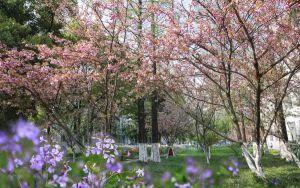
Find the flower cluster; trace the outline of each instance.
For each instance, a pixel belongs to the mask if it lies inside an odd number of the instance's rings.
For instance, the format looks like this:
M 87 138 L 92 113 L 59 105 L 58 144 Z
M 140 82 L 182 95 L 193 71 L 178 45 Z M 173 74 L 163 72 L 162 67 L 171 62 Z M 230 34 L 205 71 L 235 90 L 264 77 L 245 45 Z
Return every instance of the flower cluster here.
M 213 171 L 209 169 L 205 169 L 198 167 L 195 160 L 191 157 L 186 159 L 186 174 L 182 175 L 186 178 L 175 177 L 169 172 L 165 172 L 162 176 L 160 182 L 152 179 L 151 175 L 146 173 L 143 168 L 134 170 L 129 164 L 128 171 L 124 170 L 124 165 L 116 159 L 119 154 L 114 140 L 107 136 L 102 136 L 96 139 L 95 145 L 87 147 L 86 153 L 87 159 L 92 155 L 96 155 L 97 158 L 101 158 L 105 160 L 103 168 L 92 161 L 82 162 L 78 164 L 78 168 L 83 171 L 85 175 L 78 182 L 78 178 L 70 177 L 71 168 L 68 161 L 66 160 L 65 153 L 59 144 L 53 144 L 40 136 L 40 130 L 31 123 L 19 120 L 11 130 L 10 134 L 4 132 L 0 132 L 0 152 L 5 152 L 7 157 L 6 162 L 6 166 L 1 169 L 2 172 L 8 175 L 10 180 L 17 178 L 20 185 L 24 188 L 33 186 L 21 174 L 17 174 L 15 169 L 20 167 L 24 168 L 33 175 L 35 187 L 66 187 L 79 188 L 102 187 L 143 187 L 152 188 L 156 184 L 164 186 L 167 185 L 178 188 L 188 188 L 196 186 L 205 187 L 214 185 Z M 235 176 L 239 172 L 237 160 L 231 160 L 227 170 Z M 23 140 L 28 140 L 33 143 L 34 149 L 26 150 Z M 279 180 L 274 180 L 274 184 L 278 184 Z
M 238 166 L 239 166 L 238 162 L 234 159 L 231 160 L 232 166 L 231 164 L 228 168 L 228 171 L 232 173 L 233 176 L 236 176 L 238 174 L 239 170 Z
M 83 181 L 74 184 L 72 187 L 76 188 L 87 187 L 101 187 L 106 183 L 108 175 L 112 176 L 113 174 L 117 174 L 122 172 L 123 167 L 122 163 L 116 161 L 116 156 L 118 156 L 119 155 L 115 141 L 107 136 L 102 136 L 99 137 L 101 138 L 93 138 L 97 140 L 96 141 L 95 146 L 88 146 L 86 150 L 86 155 L 87 157 L 91 155 L 98 155 L 102 157 L 106 160 L 106 169 L 100 172 L 98 172 L 97 167 L 95 163 L 91 164 L 87 163 L 84 167 L 83 171 L 87 174 L 84 178 L 83 176 Z
M 86 151 L 86 156 L 88 156 L 92 154 L 95 155 L 103 155 L 104 159 L 106 159 L 107 163 L 114 163 L 115 161 L 115 157 L 119 155 L 117 148 L 113 139 L 112 139 L 107 136 L 102 136 L 99 138 L 95 138 L 97 141 L 95 145 L 96 145 L 95 147 L 91 147 L 89 146 Z
M 38 128 L 36 127 L 31 123 L 20 119 L 13 125 L 11 131 L 10 129 L 11 135 L 6 132 L 1 131 L 0 134 L 0 152 L 6 152 L 8 155 L 7 162 L 7 166 L 1 169 L 1 171 L 5 173 L 10 175 L 14 172 L 15 168 L 22 166 L 27 159 L 26 157 L 23 159 L 20 158 L 22 153 L 22 141 L 25 140 L 31 140 L 34 145 L 38 145 L 39 143 L 39 134 L 40 132 Z
M 0 151 L 3 151 L 8 152 L 12 154 L 21 153 L 22 150 L 21 141 L 23 139 L 31 140 L 35 145 L 39 145 L 39 133 L 40 133 L 39 129 L 32 124 L 27 122 L 23 120 L 18 120 L 16 124 L 12 127 L 11 134 L 12 132 L 12 136 L 9 135 L 5 132 L 1 131 L 0 134 Z
M 41 171 L 43 167 L 44 166 L 48 166 L 48 169 L 47 169 L 50 174 L 53 174 L 55 171 L 55 167 L 56 167 L 58 163 L 63 161 L 64 151 L 61 151 L 61 149 L 60 145 L 56 144 L 53 146 L 50 145 L 47 140 L 45 140 L 42 136 L 40 139 L 41 144 L 43 144 L 39 149 L 36 155 L 33 156 L 30 161 L 32 163 L 31 164 L 30 168 L 34 170 Z
M 190 179 L 191 183 L 195 183 L 198 179 L 201 186 L 202 187 L 204 187 L 207 183 L 211 186 L 213 185 L 214 181 L 212 177 L 213 176 L 213 172 L 209 169 L 200 170 L 200 168 L 198 168 L 194 159 L 190 157 L 186 159 L 186 172 Z M 185 186 L 186 187 L 188 187 L 187 183 Z

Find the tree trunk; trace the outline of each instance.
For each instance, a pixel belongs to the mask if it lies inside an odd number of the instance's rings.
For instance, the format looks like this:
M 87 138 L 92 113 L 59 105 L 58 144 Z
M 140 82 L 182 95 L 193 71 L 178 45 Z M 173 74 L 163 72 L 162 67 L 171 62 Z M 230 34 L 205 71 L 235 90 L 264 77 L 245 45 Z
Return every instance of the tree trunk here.
M 158 128 L 158 93 L 157 88 L 154 88 L 151 98 L 151 112 L 152 122 L 151 120 L 152 128 L 152 142 L 151 155 L 151 159 L 155 162 L 160 162 L 160 154 L 159 150 L 160 144 Z M 151 15 L 151 31 L 153 39 L 153 52 L 156 51 L 155 47 L 155 43 L 154 41 L 156 37 L 156 32 L 155 15 L 153 12 Z M 153 59 L 152 69 L 152 73 L 154 77 L 157 75 L 157 66 L 156 61 L 157 60 Z M 154 0 L 151 0 L 151 4 L 154 5 Z
M 288 162 L 293 161 L 293 157 L 289 151 L 287 144 L 285 144 L 285 142 L 281 140 L 279 144 L 280 146 L 280 155 L 281 159 L 283 159 L 287 161 Z
M 151 155 L 151 159 L 155 162 L 160 162 L 160 158 L 159 147 L 160 145 L 158 129 L 158 101 L 157 92 L 155 89 L 151 98 L 151 107 L 152 125 L 152 140 Z
M 147 162 L 147 139 L 145 125 L 145 111 L 144 104 L 145 98 L 139 98 L 137 104 L 138 102 L 138 126 L 139 130 L 138 132 L 139 150 L 139 160 L 143 162 Z
M 242 152 L 248 166 L 253 173 L 260 178 L 262 178 L 264 180 L 266 179 L 265 175 L 262 169 L 261 162 L 262 151 L 262 147 L 257 145 L 258 144 L 254 144 L 253 150 L 256 150 L 253 153 L 257 154 L 254 156 L 251 155 L 245 144 L 241 144 L 241 146 Z
M 211 156 L 210 149 L 209 145 L 208 147 L 204 146 L 203 147 L 202 146 L 203 150 L 206 160 L 207 164 L 210 164 L 210 158 Z
M 143 162 L 147 162 L 148 161 L 147 148 L 147 138 L 145 126 L 145 109 L 144 102 L 145 104 L 145 99 L 146 98 L 142 97 L 138 99 L 138 124 L 139 130 L 138 134 L 139 148 L 139 160 Z M 138 42 L 138 46 L 140 49 L 141 45 L 142 36 L 143 20 L 143 2 L 144 1 L 140 0 L 138 2 L 138 39 L 137 37 Z M 142 62 L 140 58 L 138 61 L 139 65 L 140 66 Z
M 281 158 L 286 160 L 287 161 L 294 161 L 300 169 L 300 161 L 296 155 L 293 152 L 289 145 L 288 141 L 288 137 L 286 128 L 285 117 L 282 102 L 279 104 L 278 117 L 278 122 L 280 127 L 280 131 L 282 139 L 280 142 L 280 154 Z
M 161 161 L 160 156 L 160 152 L 159 147 L 160 149 L 160 144 L 158 143 L 152 143 L 151 146 L 152 144 L 151 151 L 151 159 L 153 162 L 160 163 Z
M 139 161 L 146 162 L 148 161 L 147 148 L 147 143 L 139 143 Z
M 298 167 L 299 169 L 300 167 L 300 162 L 299 158 L 295 155 L 288 143 L 283 141 L 280 141 L 280 152 L 281 158 L 286 160 L 287 161 L 294 161 Z

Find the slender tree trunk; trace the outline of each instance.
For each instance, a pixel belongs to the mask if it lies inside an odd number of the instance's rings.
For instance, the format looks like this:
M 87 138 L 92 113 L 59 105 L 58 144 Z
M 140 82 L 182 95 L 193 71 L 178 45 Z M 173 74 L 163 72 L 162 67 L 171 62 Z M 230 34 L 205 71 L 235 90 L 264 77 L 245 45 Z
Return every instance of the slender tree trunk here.
M 251 171 L 252 172 L 257 176 L 263 179 L 267 179 L 266 178 L 261 165 L 262 149 L 260 146 L 257 145 L 252 149 L 257 151 L 253 152 L 256 153 L 256 156 L 252 156 L 245 144 L 241 144 L 241 146 L 242 152 L 247 164 Z
M 300 168 L 300 161 L 297 156 L 296 156 L 292 150 L 289 145 L 287 132 L 286 128 L 285 117 L 283 107 L 283 105 L 281 101 L 279 105 L 278 116 L 278 122 L 280 129 L 281 136 L 280 147 L 280 154 L 281 158 L 286 160 L 287 161 L 294 161 L 299 168 Z
M 155 162 L 160 162 L 160 154 L 159 150 L 160 146 L 159 134 L 158 127 L 158 93 L 157 88 L 154 88 L 151 98 L 151 110 L 152 122 L 151 120 L 152 128 L 152 142 L 151 155 L 151 159 Z M 156 31 L 155 16 L 153 12 L 151 15 L 151 29 L 153 44 L 153 51 L 155 51 L 155 42 L 156 34 L 155 36 Z M 156 76 L 157 72 L 157 70 L 156 59 L 153 59 L 152 69 L 152 73 L 154 77 Z M 154 0 L 151 0 L 151 4 L 153 5 L 154 4 Z
M 145 126 L 145 106 L 144 108 L 145 99 L 146 98 L 142 97 L 137 100 L 138 112 L 138 128 L 139 128 L 138 132 L 139 152 L 139 160 L 143 162 L 147 162 L 148 161 L 147 150 L 147 138 Z M 143 14 L 143 2 L 144 1 L 140 0 L 138 2 L 138 39 L 137 37 L 138 42 L 138 46 L 140 49 L 141 45 L 142 36 L 143 20 L 142 16 Z M 139 59 L 138 62 L 139 65 L 141 65 L 141 59 Z
M 160 156 L 159 149 L 160 145 L 158 127 L 158 101 L 157 92 L 155 89 L 151 98 L 151 105 L 152 127 L 152 142 L 151 155 L 151 159 L 155 162 L 160 162 Z
M 203 151 L 205 155 L 207 164 L 210 164 L 210 159 L 211 155 L 210 150 L 210 146 L 204 146 L 203 149 Z
M 138 126 L 139 130 L 138 134 L 139 144 L 139 160 L 143 162 L 147 162 L 148 157 L 147 156 L 147 139 L 145 127 L 145 113 L 144 104 L 145 98 L 139 98 L 137 104 L 138 102 Z

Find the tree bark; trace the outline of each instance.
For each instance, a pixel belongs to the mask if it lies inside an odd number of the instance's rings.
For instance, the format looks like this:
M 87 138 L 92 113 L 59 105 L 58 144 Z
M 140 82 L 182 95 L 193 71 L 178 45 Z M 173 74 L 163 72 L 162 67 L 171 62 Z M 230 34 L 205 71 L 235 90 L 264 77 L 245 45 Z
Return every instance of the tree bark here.
M 245 144 L 241 144 L 241 146 L 242 152 L 247 164 L 251 171 L 252 172 L 257 176 L 262 179 L 265 180 L 266 178 L 261 165 L 262 149 L 262 147 L 256 144 L 253 144 L 257 146 L 253 147 L 253 150 L 255 150 L 256 156 L 252 156 L 249 151 Z
M 139 161 L 146 162 L 148 161 L 147 148 L 147 143 L 139 143 Z
M 151 159 L 155 162 L 160 162 L 160 154 L 159 150 L 160 144 L 158 126 L 158 92 L 156 87 L 155 87 L 152 93 L 151 100 L 151 112 L 152 122 L 151 120 L 152 128 L 152 142 L 151 155 Z M 151 30 L 153 42 L 153 51 L 155 51 L 155 43 L 154 41 L 156 37 L 155 32 L 156 34 L 156 30 L 155 17 L 154 13 L 151 13 Z M 152 69 L 152 73 L 154 77 L 157 75 L 157 66 L 156 61 L 157 60 L 153 59 Z M 151 4 L 154 4 L 154 0 L 151 0 Z
M 152 127 L 152 140 L 151 155 L 151 159 L 155 162 L 160 162 L 160 158 L 159 147 L 160 145 L 158 127 L 158 104 L 157 91 L 155 90 L 154 89 L 153 94 L 151 100 L 151 105 Z
M 160 156 L 160 152 L 159 147 L 160 149 L 160 144 L 158 143 L 152 143 L 151 152 L 151 158 L 153 162 L 157 162 L 157 163 L 161 162 Z
M 139 98 L 137 104 L 138 102 L 138 126 L 139 130 L 138 132 L 139 150 L 139 160 L 143 162 L 147 162 L 147 139 L 145 125 L 145 111 L 144 104 L 145 98 L 141 97 L 143 98 Z
M 287 161 L 294 161 L 299 168 L 300 168 L 300 161 L 296 155 L 294 153 L 290 147 L 288 141 L 288 137 L 286 127 L 285 118 L 282 101 L 281 101 L 279 105 L 278 116 L 278 121 L 280 129 L 280 131 L 282 139 L 280 142 L 280 154 L 281 158 L 286 160 Z

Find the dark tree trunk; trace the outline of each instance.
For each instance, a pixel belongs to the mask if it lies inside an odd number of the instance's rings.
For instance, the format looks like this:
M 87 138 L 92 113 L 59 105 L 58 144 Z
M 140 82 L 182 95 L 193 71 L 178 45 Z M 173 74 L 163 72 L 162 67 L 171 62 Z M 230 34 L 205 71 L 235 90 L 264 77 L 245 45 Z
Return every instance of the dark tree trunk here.
M 144 105 L 145 99 L 146 98 L 143 97 L 139 98 L 137 102 L 138 110 L 137 114 L 138 116 L 138 129 L 139 127 L 138 134 L 138 139 L 139 143 L 147 143 L 147 138 L 145 126 L 145 110 Z
M 158 124 L 158 101 L 157 92 L 155 89 L 152 94 L 151 101 L 151 110 L 152 122 L 151 120 L 152 128 L 152 143 L 159 143 L 159 139 Z
M 279 105 L 278 116 L 278 120 L 277 120 L 279 125 L 282 139 L 284 142 L 288 142 L 288 136 L 286 128 L 285 119 L 283 107 L 283 105 L 281 101 Z
M 152 121 L 151 120 L 152 127 L 152 142 L 151 157 L 154 162 L 160 162 L 160 156 L 159 143 L 160 145 L 158 126 L 158 91 L 156 87 L 155 87 L 152 93 L 151 98 L 151 113 Z M 152 12 L 151 17 L 151 29 L 153 40 L 153 52 L 157 51 L 156 50 L 155 47 L 156 29 L 155 16 Z M 157 63 L 155 57 L 153 60 L 152 69 L 152 73 L 154 78 L 156 77 L 157 73 Z M 151 4 L 154 5 L 154 0 L 151 0 Z

